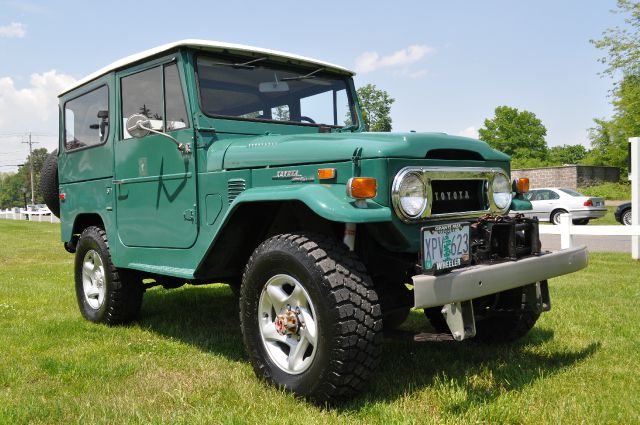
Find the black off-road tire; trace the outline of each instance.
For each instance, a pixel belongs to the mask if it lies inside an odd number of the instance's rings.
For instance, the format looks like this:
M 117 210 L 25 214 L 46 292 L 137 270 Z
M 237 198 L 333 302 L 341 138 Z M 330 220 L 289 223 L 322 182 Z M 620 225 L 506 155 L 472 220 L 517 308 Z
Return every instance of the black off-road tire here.
M 240 300 L 240 318 L 245 346 L 256 374 L 270 384 L 281 387 L 319 403 L 339 403 L 361 391 L 378 365 L 381 352 L 382 332 L 381 310 L 373 284 L 362 263 L 340 243 L 329 237 L 313 234 L 281 234 L 266 240 L 254 251 L 247 264 L 243 277 Z M 307 369 L 298 374 L 289 373 L 278 366 L 270 356 L 261 337 L 258 314 L 261 293 L 267 281 L 278 274 L 288 274 L 302 284 L 314 306 L 319 330 L 313 359 Z
M 476 325 L 476 335 L 473 340 L 486 343 L 504 343 L 514 341 L 526 335 L 533 327 L 540 316 L 540 312 L 521 308 L 523 288 L 515 288 L 495 295 L 473 300 Z M 442 306 L 424 309 L 425 314 L 436 331 L 440 333 L 450 333 L 446 320 L 441 312 Z M 487 304 L 491 305 L 491 309 L 485 310 Z M 493 311 L 499 309 L 497 313 Z
M 496 294 L 492 297 L 486 297 L 484 299 L 474 300 L 474 311 L 476 318 L 476 335 L 474 339 L 480 342 L 489 343 L 503 343 L 512 342 L 525 336 L 533 327 L 542 312 L 530 309 L 522 309 L 523 297 L 524 293 L 526 287 L 520 287 Z M 482 300 L 486 306 L 486 299 L 494 299 L 488 314 L 483 317 Z M 497 314 L 491 314 L 491 309 L 499 311 Z
M 58 150 L 56 149 L 47 156 L 41 170 L 40 179 L 40 191 L 46 205 L 56 217 L 60 217 L 59 181 L 58 176 L 58 166 L 57 162 L 58 156 Z
M 437 307 L 425 308 L 424 311 L 425 316 L 428 318 L 431 325 L 437 333 L 450 333 L 450 330 L 448 326 L 444 317 L 441 312 L 442 306 Z
M 83 317 L 92 322 L 110 325 L 117 325 L 129 323 L 137 317 L 141 307 L 144 290 L 142 280 L 138 274 L 133 271 L 118 269 L 112 263 L 106 232 L 101 228 L 94 225 L 85 229 L 80 236 L 76 249 L 75 266 L 75 287 L 78 304 Z M 92 307 L 85 293 L 83 285 L 83 267 L 89 251 L 98 255 L 104 271 L 102 283 L 105 287 L 103 301 L 99 306 Z

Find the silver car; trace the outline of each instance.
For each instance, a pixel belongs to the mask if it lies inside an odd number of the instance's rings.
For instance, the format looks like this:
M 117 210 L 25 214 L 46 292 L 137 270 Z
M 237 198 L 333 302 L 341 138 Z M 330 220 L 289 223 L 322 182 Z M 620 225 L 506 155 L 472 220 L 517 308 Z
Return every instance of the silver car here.
M 525 199 L 531 201 L 533 208 L 531 211 L 519 211 L 524 212 L 526 217 L 537 217 L 542 221 L 549 221 L 554 224 L 560 224 L 560 215 L 567 212 L 571 213 L 574 224 L 588 224 L 589 220 L 602 217 L 606 214 L 607 210 L 603 198 L 586 196 L 570 188 L 535 188 L 524 194 Z

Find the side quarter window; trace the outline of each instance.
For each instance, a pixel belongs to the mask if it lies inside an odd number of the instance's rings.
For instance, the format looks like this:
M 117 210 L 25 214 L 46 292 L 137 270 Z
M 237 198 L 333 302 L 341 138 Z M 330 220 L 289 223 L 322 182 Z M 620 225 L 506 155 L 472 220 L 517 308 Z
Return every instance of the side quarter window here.
M 109 131 L 108 87 L 105 85 L 66 102 L 64 106 L 65 134 L 65 149 L 68 151 L 89 147 L 102 144 L 106 141 Z
M 189 127 L 185 103 L 177 65 L 173 62 L 172 64 L 156 67 L 131 75 L 121 78 L 121 85 L 123 140 L 131 137 L 124 125 L 129 117 L 134 114 L 141 114 L 149 118 L 151 126 L 156 131 L 172 131 Z

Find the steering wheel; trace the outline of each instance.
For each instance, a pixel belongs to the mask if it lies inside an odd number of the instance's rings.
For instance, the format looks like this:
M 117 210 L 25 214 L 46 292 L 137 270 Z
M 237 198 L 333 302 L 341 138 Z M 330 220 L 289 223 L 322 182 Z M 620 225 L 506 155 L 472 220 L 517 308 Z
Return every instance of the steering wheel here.
M 312 119 L 306 116 L 301 116 L 300 119 L 301 123 L 302 121 L 306 121 L 312 124 L 316 124 L 316 122 Z

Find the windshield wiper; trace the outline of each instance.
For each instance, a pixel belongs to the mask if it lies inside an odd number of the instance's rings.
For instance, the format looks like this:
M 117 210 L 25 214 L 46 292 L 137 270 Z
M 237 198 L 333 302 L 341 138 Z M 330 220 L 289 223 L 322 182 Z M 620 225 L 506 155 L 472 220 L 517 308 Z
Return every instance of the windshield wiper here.
M 292 77 L 281 78 L 281 81 L 299 80 L 315 78 L 315 74 L 325 69 L 323 68 L 319 68 L 305 75 L 298 76 Z
M 256 67 L 255 66 L 251 64 L 268 59 L 265 57 L 260 57 L 262 58 L 258 58 L 242 63 L 235 63 L 215 62 L 211 63 L 214 65 L 230 66 L 236 68 L 254 69 Z

